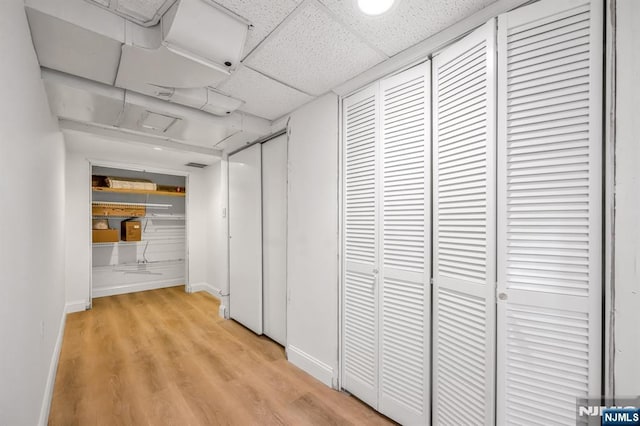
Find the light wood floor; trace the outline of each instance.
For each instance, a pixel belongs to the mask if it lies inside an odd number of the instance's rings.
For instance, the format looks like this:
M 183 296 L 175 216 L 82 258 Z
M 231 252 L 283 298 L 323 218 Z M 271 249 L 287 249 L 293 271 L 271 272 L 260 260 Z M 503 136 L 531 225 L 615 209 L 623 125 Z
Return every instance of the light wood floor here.
M 328 388 L 286 361 L 283 348 L 266 338 L 257 336 L 235 322 L 218 318 L 218 301 L 206 293 L 186 294 L 182 287 L 166 289 L 95 299 L 93 310 L 68 315 L 49 421 L 50 425 L 213 425 L 221 424 L 260 425 L 276 424 L 307 425 L 392 424 L 387 420 L 354 398 Z

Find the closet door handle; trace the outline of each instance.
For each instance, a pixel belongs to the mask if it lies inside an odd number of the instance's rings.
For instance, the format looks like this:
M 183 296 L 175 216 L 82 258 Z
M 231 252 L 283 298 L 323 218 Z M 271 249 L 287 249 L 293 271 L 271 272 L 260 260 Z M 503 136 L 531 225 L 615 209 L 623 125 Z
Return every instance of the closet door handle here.
M 378 282 L 379 276 L 379 270 L 376 268 L 372 269 L 373 277 L 371 289 L 372 293 L 375 293 Z

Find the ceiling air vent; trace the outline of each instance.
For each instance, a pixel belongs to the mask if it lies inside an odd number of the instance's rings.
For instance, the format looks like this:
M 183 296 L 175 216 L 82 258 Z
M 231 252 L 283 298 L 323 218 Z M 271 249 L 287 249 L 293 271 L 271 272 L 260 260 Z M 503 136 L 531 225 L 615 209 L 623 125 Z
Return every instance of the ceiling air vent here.
M 185 165 L 187 166 L 197 168 L 204 168 L 208 166 L 208 165 L 200 163 L 192 162 L 190 162 Z
M 140 122 L 140 126 L 145 129 L 156 131 L 164 133 L 175 123 L 181 119 L 171 116 L 165 114 L 161 114 L 149 111 L 145 111 Z

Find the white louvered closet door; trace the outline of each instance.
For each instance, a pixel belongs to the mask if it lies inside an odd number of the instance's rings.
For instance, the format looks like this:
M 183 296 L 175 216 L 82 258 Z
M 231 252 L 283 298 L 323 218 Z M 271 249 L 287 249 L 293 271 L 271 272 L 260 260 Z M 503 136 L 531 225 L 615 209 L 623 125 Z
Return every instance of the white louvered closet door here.
M 380 156 L 382 178 L 379 192 L 381 201 L 381 282 L 379 322 L 380 328 L 379 411 L 404 425 L 427 424 L 429 417 L 429 396 L 430 244 L 430 63 L 425 63 L 381 81 L 380 86 L 381 119 Z
M 495 115 L 495 20 L 491 21 L 433 58 L 433 234 L 433 258 L 434 278 L 433 299 L 433 424 L 494 424 L 495 344 Z
M 601 132 L 602 6 L 600 1 L 544 0 L 500 16 L 498 47 L 501 54 L 498 71 L 500 76 L 499 94 L 498 209 L 499 218 L 498 241 L 498 292 L 498 424 L 576 424 L 576 398 L 600 395 L 601 297 L 602 137 Z
M 344 154 L 344 243 L 343 251 L 345 257 L 343 283 L 343 387 L 368 404 L 377 408 L 378 396 L 378 265 L 378 203 L 377 199 L 378 181 L 377 168 L 378 124 L 378 85 L 374 85 L 344 100 L 343 108 Z

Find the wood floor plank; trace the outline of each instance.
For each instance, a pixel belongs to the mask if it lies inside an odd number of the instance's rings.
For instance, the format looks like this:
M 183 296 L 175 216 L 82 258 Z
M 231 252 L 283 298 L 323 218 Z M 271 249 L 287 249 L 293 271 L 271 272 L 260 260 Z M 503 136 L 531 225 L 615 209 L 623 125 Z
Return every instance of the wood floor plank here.
M 241 325 L 218 317 L 218 300 L 205 293 L 186 294 L 182 286 L 164 289 L 95 299 L 92 310 L 68 315 L 49 419 L 49 425 L 194 425 L 388 425 L 393 423 L 356 399 L 327 387 L 288 362 L 282 347 L 265 337 L 256 335 Z

